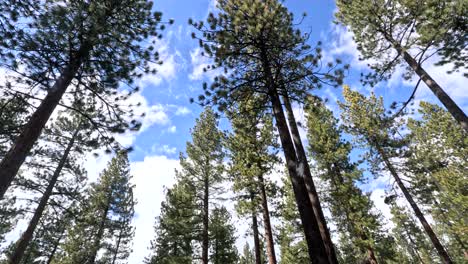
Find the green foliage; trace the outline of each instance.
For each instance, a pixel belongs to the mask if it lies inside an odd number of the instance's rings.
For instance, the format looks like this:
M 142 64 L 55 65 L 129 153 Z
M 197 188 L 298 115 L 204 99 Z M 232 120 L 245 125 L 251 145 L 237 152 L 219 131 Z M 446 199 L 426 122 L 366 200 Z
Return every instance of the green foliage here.
M 242 255 L 241 255 L 239 260 L 239 264 L 255 264 L 255 255 L 253 251 L 250 247 L 248 243 L 246 242 L 243 248 L 243 250 Z
M 372 59 L 371 67 L 377 75 L 369 75 L 362 81 L 374 84 L 381 78 L 387 79 L 393 74 L 395 67 L 401 63 L 401 54 L 395 53 L 395 48 L 399 46 L 406 51 L 417 50 L 416 60 L 421 62 L 433 55 L 435 50 L 441 57 L 439 64 L 454 63 L 454 70 L 461 68 L 467 68 L 466 45 L 467 41 L 466 32 L 466 26 L 468 5 L 465 0 L 443 1 L 431 0 L 423 1 L 401 0 L 379 0 L 375 1 L 363 0 L 354 1 L 341 0 L 337 2 L 338 11 L 336 17 L 338 21 L 350 27 L 363 59 Z M 405 76 L 410 77 L 413 73 L 407 72 Z
M 236 241 L 235 232 L 235 228 L 231 221 L 231 217 L 228 211 L 225 207 L 221 207 L 213 209 L 210 219 L 210 237 L 211 253 L 210 257 L 211 263 L 215 264 L 236 263 L 238 259 L 238 255 L 237 250 L 235 246 Z
M 192 263 L 192 257 L 194 250 L 191 243 L 196 239 L 196 227 L 200 220 L 197 214 L 197 205 L 195 202 L 195 191 L 191 185 L 185 180 L 181 179 L 179 174 L 177 183 L 171 188 L 167 190 L 165 201 L 161 205 L 161 212 L 155 225 L 156 237 L 151 243 L 151 255 L 145 259 L 145 263 L 152 264 L 187 264 Z
M 380 214 L 374 213 L 375 209 L 373 203 L 370 199 L 369 194 L 363 193 L 355 184 L 364 182 L 364 176 L 355 163 L 350 162 L 349 158 L 352 147 L 350 143 L 341 139 L 341 131 L 338 127 L 338 121 L 319 99 L 310 102 L 306 110 L 310 156 L 315 160 L 319 175 L 329 188 L 325 192 L 325 200 L 329 206 L 334 221 L 340 234 L 340 249 L 344 263 L 359 262 L 369 258 L 368 249 L 373 250 L 376 257 L 382 261 L 387 262 L 393 258 L 393 252 L 387 250 L 389 240 L 385 235 L 381 224 L 382 220 Z
M 130 252 L 131 242 L 134 233 L 133 228 L 130 223 L 134 213 L 134 202 L 132 191 L 133 186 L 130 182 L 129 165 L 126 152 L 120 152 L 117 156 L 112 159 L 108 166 L 101 174 L 98 182 L 93 184 L 87 192 L 87 196 L 77 213 L 77 218 L 73 224 L 67 231 L 66 235 L 66 239 L 62 247 L 63 251 L 58 258 L 58 263 L 93 263 L 96 261 L 104 261 L 115 258 L 119 262 L 125 261 Z M 97 255 L 98 250 L 103 250 L 104 254 L 98 260 Z

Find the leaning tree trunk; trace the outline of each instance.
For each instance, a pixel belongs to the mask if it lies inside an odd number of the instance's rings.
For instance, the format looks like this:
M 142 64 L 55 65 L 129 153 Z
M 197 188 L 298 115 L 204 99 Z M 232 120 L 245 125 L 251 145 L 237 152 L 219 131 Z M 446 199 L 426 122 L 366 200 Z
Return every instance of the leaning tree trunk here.
M 440 86 L 422 67 L 405 49 L 392 38 L 386 35 L 387 39 L 391 42 L 399 54 L 403 56 L 403 58 L 410 67 L 421 79 L 434 94 L 441 102 L 445 106 L 448 111 L 461 126 L 464 130 L 468 132 L 468 118 L 464 112 Z
M 313 180 L 303 144 L 299 132 L 290 101 L 285 89 L 283 89 L 283 98 L 289 122 L 289 125 L 294 143 L 298 159 L 298 172 L 304 179 L 308 194 L 310 200 L 315 214 L 322 238 L 325 244 L 330 264 L 338 264 L 335 249 L 326 222 L 317 192 Z
M 404 185 L 396 170 L 393 166 L 386 154 L 384 150 L 380 147 L 376 145 L 378 151 L 384 162 L 391 174 L 394 178 L 414 212 L 417 218 L 418 218 L 426 233 L 429 237 L 431 241 L 438 253 L 443 263 L 448 264 L 454 263 L 445 249 L 440 242 L 437 236 L 425 218 L 425 217 L 407 189 Z
M 306 240 L 310 261 L 315 264 L 329 263 L 326 249 L 320 233 L 319 229 L 307 192 L 303 178 L 299 177 L 297 170 L 297 159 L 293 143 L 280 100 L 277 88 L 274 84 L 270 63 L 269 63 L 265 47 L 264 46 L 261 53 L 262 59 L 262 66 L 264 71 L 266 84 L 273 110 L 273 114 L 276 121 L 276 126 L 278 130 L 286 162 L 287 167 L 291 182 Z
M 33 235 L 42 216 L 56 183 L 67 160 L 70 152 L 75 142 L 77 136 L 80 129 L 79 130 L 79 126 L 75 131 L 70 140 L 56 168 L 42 197 L 26 230 L 22 235 L 17 243 L 14 251 L 9 260 L 9 264 L 16 264 L 20 263 L 29 244 L 33 237 Z
M 2 199 L 4 195 L 33 146 L 39 137 L 44 127 L 72 81 L 82 64 L 84 59 L 88 56 L 91 47 L 86 44 L 82 45 L 75 58 L 72 58 L 70 63 L 65 67 L 61 75 L 50 89 L 45 97 L 25 126 L 21 134 L 16 139 L 13 145 L 4 157 L 0 162 L 0 199 Z
M 204 183 L 204 187 L 203 208 L 203 220 L 202 241 L 202 263 L 204 264 L 208 264 L 209 258 L 208 254 L 209 244 L 209 229 L 208 231 L 209 225 L 209 184 L 208 177 L 205 176 Z
M 264 228 L 267 245 L 267 252 L 269 264 L 275 264 L 277 263 L 274 246 L 274 242 L 270 217 L 266 192 L 263 176 L 260 175 L 258 178 L 261 197 L 262 208 L 263 216 Z
M 119 234 L 116 246 L 115 254 L 114 255 L 111 263 L 114 264 L 116 263 L 117 257 L 119 252 L 122 236 L 122 231 L 120 231 Z
M 261 251 L 259 239 L 259 232 L 258 227 L 257 214 L 255 209 L 252 209 L 252 225 L 253 233 L 254 245 L 255 259 L 255 263 L 258 264 L 262 264 Z M 254 196 L 253 192 L 251 192 L 250 197 L 252 204 L 254 203 Z

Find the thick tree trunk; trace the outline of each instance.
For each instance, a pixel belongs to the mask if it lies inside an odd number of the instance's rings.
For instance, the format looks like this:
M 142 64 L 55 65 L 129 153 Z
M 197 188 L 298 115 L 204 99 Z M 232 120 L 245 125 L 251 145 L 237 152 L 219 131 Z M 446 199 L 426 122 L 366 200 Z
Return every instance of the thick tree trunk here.
M 266 84 L 273 110 L 273 114 L 276 121 L 276 126 L 278 130 L 284 154 L 289 175 L 291 179 L 292 186 L 303 228 L 308 250 L 310 261 L 314 264 L 322 264 L 329 263 L 328 256 L 324 243 L 321 236 L 314 212 L 307 194 L 307 190 L 305 186 L 304 179 L 297 174 L 297 159 L 293 143 L 280 100 L 277 88 L 274 83 L 273 77 L 265 48 L 263 48 L 261 55 Z
M 9 264 L 16 264 L 20 263 L 23 256 L 29 244 L 33 237 L 33 235 L 42 216 L 56 183 L 67 160 L 70 152 L 74 144 L 79 131 L 79 126 L 75 131 L 70 140 L 56 168 L 42 197 L 26 230 L 16 244 L 15 250 L 9 260 Z
M 399 54 L 403 56 L 403 58 L 414 72 L 417 74 L 428 87 L 441 102 L 458 123 L 461 125 L 464 130 L 468 132 L 468 118 L 464 112 L 440 86 L 421 66 L 418 62 L 393 39 L 388 37 L 388 38 L 395 48 Z
M 109 195 L 106 202 L 106 206 L 101 217 L 99 226 L 98 231 L 94 240 L 91 253 L 86 263 L 87 264 L 94 264 L 96 261 L 97 254 L 100 248 L 101 241 L 104 233 L 106 220 L 107 220 L 107 215 L 109 211 L 110 205 L 110 199 Z
M 312 206 L 315 214 L 322 238 L 325 244 L 330 264 L 338 264 L 335 249 L 330 235 L 319 199 L 311 173 L 309 163 L 308 163 L 304 147 L 302 143 L 297 125 L 289 98 L 287 94 L 283 94 L 283 99 L 285 106 L 290 128 L 298 159 L 298 174 L 303 177 Z M 283 92 L 286 93 L 285 88 Z
M 72 60 L 63 71 L 61 75 L 48 92 L 46 96 L 29 120 L 22 132 L 16 139 L 13 145 L 4 157 L 0 162 L 0 199 L 2 199 L 4 195 L 33 146 L 39 137 L 44 127 L 75 76 L 83 61 L 83 59 L 87 57 L 91 48 L 89 45 L 83 45 L 77 54 L 76 58 L 72 59 Z
M 453 262 L 445 249 L 440 242 L 438 238 L 429 224 L 425 218 L 423 214 L 407 189 L 404 185 L 396 170 L 388 158 L 385 152 L 382 148 L 377 146 L 377 149 L 384 162 L 391 174 L 394 178 L 414 212 L 416 216 L 419 220 L 425 231 L 429 237 L 438 253 L 443 263 L 448 264 L 454 263 Z
M 202 263 L 204 264 L 208 264 L 209 258 L 208 254 L 209 244 L 209 191 L 209 182 L 207 176 L 204 181 L 204 187 L 203 208 L 203 220 L 202 241 Z
M 274 246 L 274 242 L 271 223 L 270 219 L 270 215 L 269 211 L 266 191 L 263 176 L 260 175 L 258 178 L 261 197 L 262 208 L 263 216 L 264 227 L 266 240 L 267 252 L 269 264 L 275 264 L 277 263 Z
M 259 235 L 258 224 L 256 211 L 253 208 L 252 213 L 252 225 L 253 233 L 254 245 L 255 259 L 255 263 L 258 264 L 262 264 L 261 250 L 260 246 Z M 251 201 L 253 204 L 254 200 L 254 195 L 255 194 L 251 193 Z

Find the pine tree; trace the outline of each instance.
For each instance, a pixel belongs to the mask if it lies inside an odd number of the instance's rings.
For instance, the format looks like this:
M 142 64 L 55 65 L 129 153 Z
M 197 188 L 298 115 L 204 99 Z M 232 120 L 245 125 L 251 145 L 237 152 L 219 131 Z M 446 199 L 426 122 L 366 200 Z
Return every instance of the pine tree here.
M 379 244 L 380 240 L 385 240 L 383 228 L 380 224 L 382 220 L 379 214 L 374 213 L 375 208 L 368 194 L 363 193 L 355 183 L 364 183 L 364 176 L 355 163 L 350 162 L 349 158 L 352 147 L 350 143 L 341 139 L 341 132 L 338 126 L 338 120 L 334 117 L 332 112 L 325 107 L 324 103 L 317 98 L 312 98 L 306 109 L 307 124 L 308 130 L 307 135 L 309 142 L 309 149 L 311 156 L 316 162 L 317 169 L 321 171 L 320 176 L 329 188 L 325 193 L 332 216 L 340 234 L 340 244 L 345 245 L 349 244 L 353 247 L 351 252 L 341 253 L 344 263 L 359 262 L 374 263 L 378 263 L 378 259 L 385 263 L 392 258 L 392 254 L 383 254 L 384 249 Z
M 151 255 L 145 259 L 145 263 L 152 264 L 188 264 L 192 263 L 194 251 L 192 243 L 197 237 L 197 223 L 199 223 L 199 218 L 197 212 L 197 204 L 195 201 L 195 191 L 191 185 L 178 173 L 177 182 L 173 187 L 167 190 L 165 201 L 161 205 L 161 212 L 156 221 L 155 228 L 156 237 L 151 242 Z
M 398 65 L 404 60 L 409 70 L 404 76 L 409 79 L 415 72 L 467 132 L 468 130 L 468 118 L 461 108 L 457 105 L 436 81 L 422 68 L 422 63 L 429 57 L 433 55 L 435 50 L 442 54 L 446 59 L 454 61 L 456 66 L 466 65 L 466 52 L 462 52 L 466 45 L 466 14 L 468 10 L 468 6 L 465 1 L 448 1 L 442 2 L 434 0 L 419 2 L 403 0 L 388 1 L 384 0 L 373 1 L 363 0 L 353 1 L 341 0 L 336 2 L 339 10 L 336 16 L 341 23 L 350 26 L 363 59 L 372 59 L 376 61 L 370 66 L 376 73 L 365 81 L 374 84 L 376 79 L 388 79 L 393 73 Z M 417 51 L 415 55 L 410 54 L 413 49 Z M 457 24 L 465 22 L 463 27 Z
M 239 260 L 239 264 L 258 264 L 256 261 L 256 259 L 248 243 L 246 242 L 243 248 L 243 252 Z
M 369 155 L 374 164 L 383 164 L 393 177 L 399 188 L 410 205 L 416 217 L 417 217 L 438 253 L 443 263 L 453 263 L 445 248 L 441 244 L 440 240 L 426 219 L 423 213 L 406 186 L 404 184 L 399 172 L 391 159 L 393 151 L 395 147 L 402 144 L 392 136 L 397 133 L 398 126 L 396 126 L 394 118 L 386 116 L 382 98 L 377 98 L 373 93 L 368 99 L 357 91 L 353 91 L 345 85 L 343 93 L 345 102 L 339 104 L 342 111 L 342 119 L 344 122 L 345 131 L 353 135 L 357 140 L 370 148 Z
M 57 258 L 59 263 L 83 263 L 90 264 L 101 261 L 113 260 L 109 262 L 119 263 L 126 260 L 130 252 L 130 247 L 133 236 L 133 228 L 127 225 L 133 217 L 133 207 L 135 202 L 133 198 L 132 189 L 133 187 L 130 182 L 129 165 L 126 151 L 121 151 L 111 161 L 108 166 L 101 174 L 98 182 L 92 185 L 88 191 L 88 196 L 79 210 L 77 219 L 67 232 L 61 256 Z M 97 258 L 97 254 L 101 250 L 105 251 L 100 259 Z
M 237 263 L 238 259 L 238 255 L 237 250 L 235 246 L 236 239 L 235 234 L 235 228 L 231 222 L 231 217 L 229 213 L 225 207 L 220 207 L 212 210 L 210 221 L 210 246 L 211 250 L 210 259 L 210 263 L 217 264 L 233 263 Z
M 275 152 L 271 148 L 277 148 L 275 140 L 272 119 L 262 113 L 256 113 L 254 110 L 254 100 L 240 103 L 237 109 L 228 114 L 233 128 L 233 133 L 228 139 L 228 147 L 230 151 L 231 167 L 229 173 L 234 179 L 234 192 L 238 194 L 237 201 L 237 211 L 243 216 L 252 217 L 252 223 L 254 238 L 254 244 L 256 263 L 260 263 L 260 244 L 258 238 L 258 232 L 257 215 L 258 211 L 262 211 L 268 259 L 270 264 L 275 264 L 276 262 L 272 225 L 270 219 L 270 212 L 268 204 L 268 187 L 273 184 L 266 177 L 273 169 L 275 164 L 279 162 Z
M 37 8 L 31 9 L 20 1 L 1 1 L 1 5 L 12 4 L 7 10 L 21 10 L 24 5 L 28 11 L 35 10 L 34 12 L 22 12 L 29 23 L 10 23 L 8 28 L 1 31 L 2 36 L 8 36 L 2 40 L 1 58 L 4 62 L 2 66 L 20 73 L 24 77 L 17 81 L 26 86 L 36 86 L 47 93 L 27 122 L 11 147 L 0 163 L 0 197 L 3 197 L 25 159 L 39 137 L 44 127 L 57 106 L 66 96 L 66 91 L 81 95 L 81 104 L 95 103 L 96 100 L 107 109 L 100 116 L 110 115 L 115 122 L 114 126 L 106 127 L 109 132 L 121 132 L 127 129 L 136 129 L 140 126 L 137 121 L 126 122 L 122 118 L 127 109 L 123 109 L 111 99 L 125 99 L 128 95 L 115 95 L 120 83 L 132 84 L 134 78 L 153 71 L 152 62 L 158 61 L 158 55 L 154 51 L 154 45 L 142 46 L 143 39 L 161 37 L 157 31 L 160 26 L 161 14 L 151 11 L 153 3 L 145 0 L 105 1 L 67 1 L 60 5 L 47 1 L 36 3 Z M 18 11 L 11 11 L 8 16 L 17 18 Z
M 336 263 L 336 257 L 316 193 L 300 139 L 296 130 L 289 130 L 282 104 L 281 98 L 303 99 L 305 94 L 313 87 L 318 87 L 322 82 L 340 83 L 344 72 L 332 63 L 327 71 L 320 73 L 319 65 L 321 55 L 313 56 L 309 46 L 304 44 L 307 37 L 301 35 L 300 31 L 293 28 L 293 17 L 279 1 L 273 0 L 264 1 L 256 0 L 245 1 L 233 0 L 218 1 L 219 13 L 209 15 L 206 26 L 203 22 L 195 23 L 189 21 L 202 35 L 198 39 L 205 55 L 214 58 L 214 65 L 209 65 L 206 70 L 217 69 L 224 69 L 225 74 L 218 76 L 210 86 L 204 84 L 205 94 L 198 97 L 200 103 L 217 105 L 221 111 L 250 96 L 258 96 L 256 107 L 270 110 L 274 115 L 289 172 L 293 185 L 311 259 L 315 263 Z M 295 124 L 292 113 L 288 110 L 290 124 Z M 194 32 L 193 37 L 198 37 Z M 290 132 L 294 132 L 292 138 Z
M 225 155 L 222 144 L 223 136 L 222 132 L 218 130 L 216 117 L 214 113 L 211 109 L 207 108 L 201 114 L 191 132 L 192 136 L 192 142 L 187 142 L 186 152 L 187 158 L 181 154 L 180 158 L 180 162 L 182 169 L 181 173 L 187 178 L 187 182 L 192 185 L 196 193 L 195 198 L 199 207 L 200 225 L 201 233 L 197 236 L 201 245 L 202 263 L 207 264 L 209 260 L 209 232 L 210 206 L 222 190 L 220 184 L 224 179 L 224 169 L 223 160 Z
M 418 111 L 421 115 L 421 119 L 417 120 L 412 118 L 408 119 L 409 138 L 410 144 L 406 155 L 407 159 L 405 164 L 413 174 L 411 178 L 411 191 L 417 196 L 420 201 L 430 208 L 428 211 L 436 222 L 441 230 L 449 239 L 447 246 L 453 257 L 458 258 L 462 261 L 467 255 L 466 219 L 462 216 L 468 212 L 468 197 L 466 191 L 467 176 L 465 172 L 468 154 L 468 143 L 466 134 L 449 114 L 443 109 L 436 105 L 421 101 Z

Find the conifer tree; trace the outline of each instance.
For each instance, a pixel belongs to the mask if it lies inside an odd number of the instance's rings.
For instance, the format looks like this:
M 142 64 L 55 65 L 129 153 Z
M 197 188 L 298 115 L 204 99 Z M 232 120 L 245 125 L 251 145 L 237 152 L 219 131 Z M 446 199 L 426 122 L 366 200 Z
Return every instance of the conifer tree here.
M 357 91 L 353 91 L 346 85 L 343 92 L 345 102 L 339 104 L 342 111 L 342 120 L 344 121 L 345 131 L 353 135 L 357 140 L 370 148 L 369 154 L 369 158 L 374 160 L 373 164 L 383 164 L 390 173 L 412 209 L 416 217 L 417 217 L 438 253 L 443 263 L 453 263 L 445 248 L 443 246 L 418 205 L 406 186 L 404 184 L 399 172 L 391 159 L 393 151 L 395 147 L 401 145 L 401 141 L 393 137 L 399 127 L 395 125 L 395 118 L 386 116 L 382 98 L 377 98 L 373 93 L 368 99 Z
M 219 13 L 209 15 L 206 26 L 203 22 L 195 23 L 188 21 L 203 35 L 198 37 L 195 33 L 191 36 L 198 38 L 205 55 L 214 58 L 214 65 L 209 65 L 206 70 L 217 69 L 224 69 L 225 74 L 218 76 L 210 86 L 204 84 L 205 94 L 198 97 L 200 103 L 217 105 L 222 111 L 234 104 L 251 96 L 258 96 L 256 107 L 270 109 L 275 119 L 289 172 L 293 185 L 311 259 L 315 263 L 337 263 L 332 243 L 323 216 L 303 150 L 298 133 L 289 130 L 282 104 L 281 98 L 303 99 L 305 94 L 313 87 L 317 87 L 326 82 L 340 83 L 343 72 L 332 63 L 327 71 L 321 72 L 319 67 L 321 55 L 311 55 L 310 47 L 304 44 L 307 37 L 293 28 L 293 17 L 279 1 L 273 0 L 264 1 L 256 0 L 245 1 L 231 0 L 218 1 Z M 293 119 L 289 118 L 290 124 L 295 123 Z M 290 132 L 294 133 L 294 142 L 291 136 Z M 291 110 L 288 115 L 292 117 Z
M 130 247 L 133 236 L 133 227 L 127 225 L 133 217 L 134 202 L 132 191 L 133 186 L 130 182 L 129 165 L 126 151 L 121 151 L 111 160 L 106 169 L 102 172 L 98 181 L 89 188 L 87 197 L 78 212 L 77 219 L 67 232 L 61 256 L 57 258 L 59 263 L 83 263 L 90 264 L 106 260 L 115 263 L 120 263 L 126 260 L 130 252 Z M 104 251 L 98 260 L 98 253 L 101 249 Z
M 224 181 L 224 169 L 223 160 L 225 155 L 222 144 L 223 136 L 222 132 L 218 130 L 217 125 L 218 122 L 215 113 L 207 107 L 201 114 L 191 132 L 192 136 L 192 142 L 187 142 L 186 152 L 187 157 L 181 154 L 180 158 L 180 162 L 182 169 L 181 174 L 187 178 L 187 182 L 192 185 L 192 187 L 195 192 L 195 199 L 199 207 L 198 211 L 200 222 L 198 238 L 201 245 L 201 254 L 202 263 L 207 264 L 209 260 L 209 232 L 210 206 L 221 192 L 223 188 L 219 185 Z
M 111 102 L 114 98 L 125 99 L 128 95 L 117 96 L 119 84 L 123 83 L 132 86 L 133 79 L 153 70 L 152 63 L 158 61 L 158 55 L 154 50 L 154 45 L 142 46 L 143 40 L 153 36 L 153 40 L 161 36 L 157 31 L 160 26 L 161 14 L 152 11 L 152 2 L 144 0 L 107 1 L 66 1 L 62 4 L 48 1 L 28 1 L 27 3 L 36 2 L 37 9 L 21 2 L 5 0 L 1 2 L 1 6 L 13 5 L 5 10 L 15 10 L 2 15 L 1 22 L 8 21 L 8 16 L 13 20 L 18 19 L 18 11 L 28 11 L 21 13 L 27 23 L 9 23 L 7 28 L 2 29 L 1 53 L 2 66 L 15 71 L 19 71 L 21 76 L 18 82 L 28 87 L 38 87 L 47 93 L 46 95 L 30 117 L 12 146 L 0 162 L 0 199 L 4 195 L 56 107 L 66 99 L 66 91 L 82 95 L 82 104 L 86 104 L 95 99 L 108 109 L 100 115 L 111 115 L 115 121 L 113 126 L 107 127 L 107 131 L 120 132 L 130 129 L 136 129 L 140 126 L 137 121 L 127 122 L 121 119 L 126 109 L 121 109 L 118 104 Z
M 225 207 L 221 207 L 217 208 L 213 208 L 210 219 L 210 246 L 211 250 L 210 259 L 210 263 L 217 264 L 233 263 L 237 263 L 238 259 L 238 255 L 237 250 L 235 246 L 236 239 L 235 234 L 235 228 L 231 222 L 231 217 L 228 211 Z
M 234 192 L 238 194 L 238 199 L 237 208 L 240 215 L 244 215 L 251 216 L 253 221 L 254 245 L 257 264 L 260 260 L 260 245 L 258 238 L 257 212 L 262 211 L 268 259 L 270 264 L 275 264 L 276 262 L 272 225 L 270 219 L 270 212 L 268 204 L 268 185 L 273 184 L 265 178 L 272 171 L 275 164 L 279 162 L 275 151 L 271 149 L 277 147 L 276 145 L 272 120 L 263 113 L 254 111 L 254 100 L 240 103 L 237 109 L 229 113 L 229 117 L 233 128 L 233 133 L 228 139 L 228 147 L 230 151 L 231 167 L 229 172 L 234 178 Z
M 388 79 L 394 72 L 396 68 L 403 60 L 408 71 L 404 76 L 409 79 L 415 72 L 466 131 L 468 131 L 468 118 L 463 111 L 444 90 L 426 71 L 422 66 L 423 62 L 436 53 L 442 54 L 442 63 L 454 62 L 455 68 L 466 67 L 466 26 L 468 6 L 464 0 L 446 1 L 442 2 L 434 0 L 419 2 L 403 0 L 380 0 L 376 1 L 362 0 L 355 1 L 341 0 L 337 2 L 338 12 L 336 16 L 339 21 L 351 28 L 363 59 L 372 59 L 376 61 L 370 65 L 376 74 L 367 75 L 367 81 L 374 85 L 376 79 Z
M 197 237 L 197 226 L 199 222 L 199 217 L 197 213 L 197 205 L 195 197 L 196 192 L 190 184 L 178 172 L 177 182 L 173 187 L 167 190 L 166 198 L 161 205 L 161 212 L 156 221 L 155 226 L 156 237 L 151 241 L 150 256 L 145 259 L 145 263 L 150 264 L 188 264 L 192 263 L 194 252 L 194 248 L 192 243 Z
M 357 164 L 350 162 L 349 157 L 352 147 L 350 143 L 341 139 L 341 132 L 338 127 L 338 121 L 333 115 L 318 98 L 313 98 L 306 108 L 309 148 L 311 155 L 316 162 L 317 169 L 322 172 L 319 175 L 329 188 L 325 193 L 332 216 L 339 232 L 341 244 L 351 244 L 354 250 L 341 255 L 345 263 L 357 262 L 378 263 L 378 259 L 385 263 L 392 258 L 392 254 L 382 255 L 386 244 L 379 245 L 380 240 L 385 240 L 384 233 L 382 228 L 380 215 L 373 212 L 375 209 L 369 195 L 362 192 L 355 184 L 364 181 L 363 173 L 358 169 Z
M 436 222 L 439 228 L 449 239 L 447 246 L 453 257 L 462 260 L 468 256 L 466 230 L 467 223 L 464 216 L 468 211 L 468 195 L 466 189 L 468 179 L 465 171 L 467 166 L 468 150 L 467 135 L 447 112 L 439 106 L 425 102 L 421 102 L 418 111 L 422 117 L 418 120 L 411 118 L 407 121 L 410 132 L 408 141 L 410 142 L 406 155 L 406 160 L 405 164 L 412 173 L 411 182 L 411 190 L 423 204 L 430 208 L 428 211 Z
M 242 255 L 241 255 L 239 260 L 239 264 L 258 264 L 256 261 L 256 259 L 248 243 L 246 242 L 243 248 L 243 250 Z

